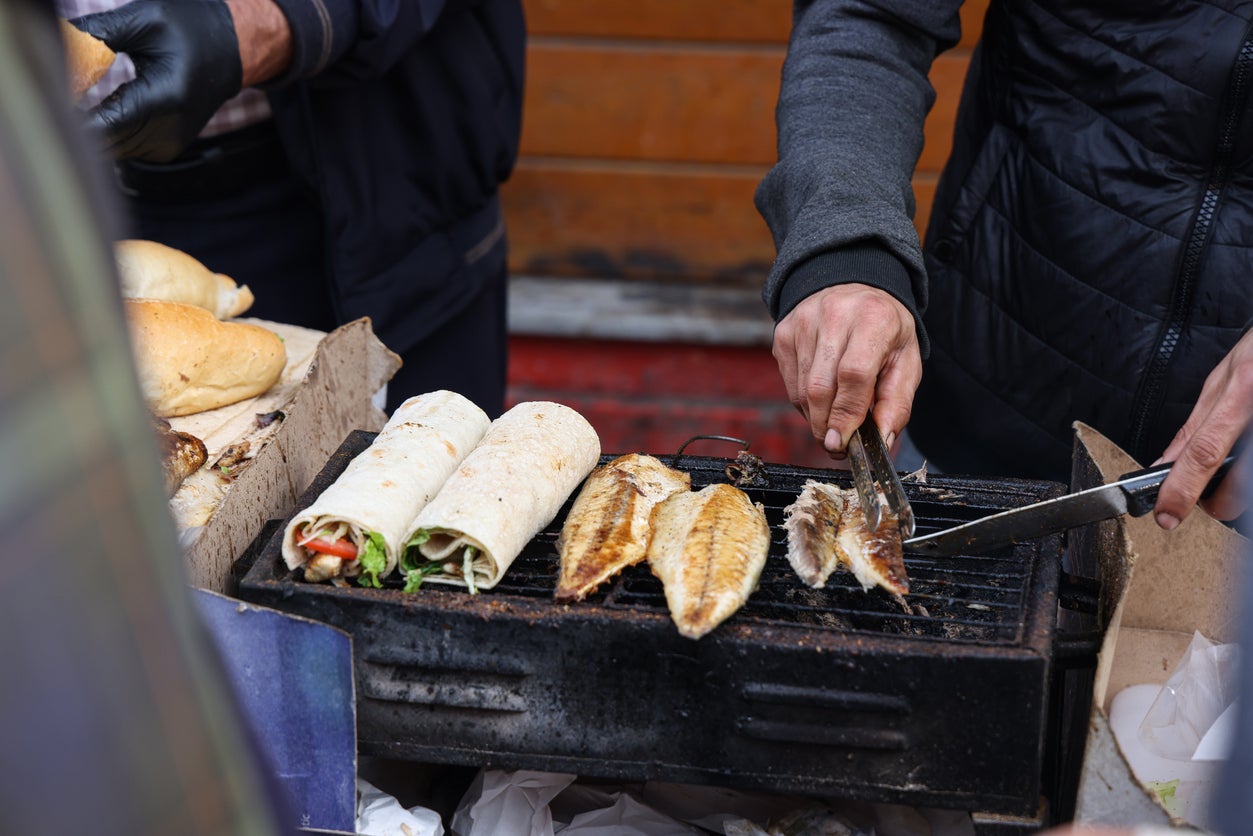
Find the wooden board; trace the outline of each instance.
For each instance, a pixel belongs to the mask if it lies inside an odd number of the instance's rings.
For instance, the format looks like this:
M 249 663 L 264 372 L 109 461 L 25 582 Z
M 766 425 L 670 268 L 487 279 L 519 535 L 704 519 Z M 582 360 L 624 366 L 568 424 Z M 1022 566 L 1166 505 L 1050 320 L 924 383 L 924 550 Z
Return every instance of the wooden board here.
M 790 30 L 792 6 L 791 0 L 524 0 L 529 32 L 534 36 L 546 36 L 728 41 L 786 44 Z M 967 0 L 962 7 L 962 47 L 970 48 L 977 39 L 989 0 Z
M 761 49 L 696 47 L 688 45 L 555 44 L 533 43 L 528 53 L 526 104 L 522 148 L 527 155 L 769 165 L 776 159 L 774 114 L 784 48 Z
M 503 195 L 510 235 L 510 255 L 512 271 L 535 275 L 623 278 L 728 278 L 760 282 L 774 259 L 774 249 L 769 230 L 752 205 L 752 194 L 763 172 L 752 169 L 721 169 L 622 163 L 561 161 L 546 158 L 523 160 Z
M 783 49 L 701 48 L 686 46 L 581 45 L 536 43 L 529 50 L 522 148 L 525 155 L 639 160 L 772 165 L 776 159 L 775 109 L 783 58 Z M 946 55 L 936 60 L 931 77 L 939 95 L 925 125 L 926 142 L 918 170 L 939 172 L 948 156 L 960 89 L 968 62 L 964 56 Z
M 521 161 L 503 193 L 510 232 L 512 271 L 529 275 L 759 284 L 774 258 L 773 241 L 751 200 L 754 189 L 776 158 L 774 113 L 792 8 L 786 0 L 525 0 L 530 35 Z M 988 0 L 974 0 L 963 7 L 963 44 L 937 58 L 930 76 L 938 99 L 924 126 L 925 143 L 914 181 L 919 232 L 924 233 L 936 179 L 948 156 L 961 85 Z
M 694 40 L 786 43 L 791 24 L 791 0 L 527 0 L 524 4 L 529 32 L 533 35 L 555 35 L 573 37 L 628 38 L 673 40 Z
M 758 284 L 764 279 L 776 254 L 770 233 L 751 201 L 763 170 L 593 162 L 577 162 L 547 159 L 524 159 L 502 195 L 510 231 L 510 263 L 512 272 L 525 275 L 713 281 Z M 929 214 L 936 177 L 922 174 L 915 181 L 920 230 Z

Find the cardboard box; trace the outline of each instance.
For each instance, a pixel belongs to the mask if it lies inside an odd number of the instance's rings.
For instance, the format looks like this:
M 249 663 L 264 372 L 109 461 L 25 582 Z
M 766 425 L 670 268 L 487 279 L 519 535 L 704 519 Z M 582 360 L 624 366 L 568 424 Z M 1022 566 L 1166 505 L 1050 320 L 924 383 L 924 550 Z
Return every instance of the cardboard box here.
M 1239 604 L 1234 595 L 1241 564 L 1250 553 L 1248 540 L 1201 511 L 1195 511 L 1172 533 L 1157 527 L 1151 515 L 1113 519 L 1080 536 L 1075 545 L 1078 560 L 1098 563 L 1103 592 L 1099 616 L 1106 629 L 1098 660 L 1083 767 L 1080 774 L 1075 820 L 1080 823 L 1126 826 L 1151 825 L 1189 829 L 1188 822 L 1168 810 L 1151 789 L 1137 779 L 1110 725 L 1110 707 L 1116 695 L 1128 686 L 1143 684 L 1162 685 L 1173 673 L 1197 631 L 1214 643 L 1234 642 Z M 1076 424 L 1075 489 L 1081 489 L 1108 482 L 1142 466 L 1090 427 Z
M 245 319 L 275 331 L 284 339 L 289 361 L 279 382 L 263 395 L 221 408 L 170 420 L 172 427 L 202 437 L 209 451 L 208 463 L 185 481 L 170 501 L 193 586 L 229 595 L 232 563 L 248 548 L 268 520 L 285 517 L 319 470 L 353 429 L 380 430 L 387 418 L 371 399 L 396 372 L 401 359 L 376 339 L 369 318 L 361 318 L 327 333 L 278 323 Z M 258 416 L 271 416 L 268 424 Z
M 287 792 L 291 810 L 301 831 L 350 836 L 355 832 L 357 754 L 355 694 L 351 635 L 327 624 L 267 608 L 243 604 L 236 599 L 199 589 L 194 597 L 200 615 L 222 661 L 225 676 L 278 784 Z

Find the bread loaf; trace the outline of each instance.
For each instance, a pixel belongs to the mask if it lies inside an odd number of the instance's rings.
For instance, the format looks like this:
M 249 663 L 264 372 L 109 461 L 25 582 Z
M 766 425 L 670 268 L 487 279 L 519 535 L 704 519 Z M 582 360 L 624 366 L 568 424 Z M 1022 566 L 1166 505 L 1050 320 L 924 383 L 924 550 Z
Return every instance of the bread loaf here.
M 92 87 L 99 81 L 116 57 L 116 53 L 101 40 L 79 29 L 64 19 L 60 19 L 60 28 L 65 45 L 71 101 L 76 102 Z
M 240 315 L 252 305 L 254 296 L 247 286 L 240 286 L 228 276 L 211 271 L 198 260 L 185 252 L 154 241 L 140 240 L 123 240 L 115 243 L 115 256 L 121 280 L 122 295 L 127 298 L 150 298 L 196 305 L 212 312 L 220 320 Z
M 263 393 L 278 381 L 286 363 L 286 351 L 281 337 L 255 324 L 220 321 L 205 309 L 184 303 L 145 299 L 125 300 L 127 318 L 142 392 L 152 411 L 160 417 L 182 416 L 227 405 Z

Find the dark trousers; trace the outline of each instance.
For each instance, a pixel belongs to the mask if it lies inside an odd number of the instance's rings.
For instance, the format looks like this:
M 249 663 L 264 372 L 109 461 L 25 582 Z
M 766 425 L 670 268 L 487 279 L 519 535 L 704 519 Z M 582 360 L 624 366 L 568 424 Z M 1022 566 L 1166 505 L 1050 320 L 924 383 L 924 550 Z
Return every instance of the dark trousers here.
M 244 315 L 327 331 L 345 322 L 336 309 L 328 269 L 327 244 L 318 205 L 287 171 L 281 161 L 252 174 L 245 185 L 233 190 L 227 177 L 206 176 L 204 188 L 189 187 L 183 173 L 164 179 L 182 178 L 181 186 L 165 187 L 158 168 L 146 169 L 142 176 L 127 180 L 136 193 L 129 196 L 133 237 L 158 241 L 190 253 L 216 272 L 221 272 L 252 289 L 256 302 Z M 400 353 L 404 364 L 388 385 L 387 408 L 389 412 L 410 396 L 438 389 L 453 390 L 471 399 L 494 418 L 503 410 L 507 371 L 507 274 L 503 266 L 476 297 L 423 341 Z

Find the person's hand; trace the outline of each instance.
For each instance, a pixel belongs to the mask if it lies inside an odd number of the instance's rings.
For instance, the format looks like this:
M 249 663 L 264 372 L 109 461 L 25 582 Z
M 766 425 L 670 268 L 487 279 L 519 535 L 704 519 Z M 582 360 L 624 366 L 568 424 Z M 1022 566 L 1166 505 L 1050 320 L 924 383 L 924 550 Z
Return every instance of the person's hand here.
M 156 162 L 170 161 L 190 144 L 219 107 L 243 88 L 279 74 L 291 59 L 291 31 L 284 15 L 271 0 L 135 0 L 115 9 L 78 18 L 71 23 L 106 42 L 114 51 L 127 53 L 135 64 L 136 78 L 120 87 L 89 113 L 89 125 L 103 136 L 106 149 L 117 158 L 133 157 Z
M 843 458 L 849 438 L 873 406 L 875 419 L 889 448 L 909 421 L 913 397 L 921 378 L 922 364 L 914 319 L 906 307 L 885 291 L 858 283 L 828 287 L 803 300 L 779 322 L 774 332 L 773 351 L 791 403 L 807 418 L 812 432 L 833 458 Z
M 1234 520 L 1247 506 L 1245 491 L 1249 462 L 1239 460 L 1214 493 L 1204 500 L 1199 500 L 1205 486 L 1253 421 L 1253 331 L 1245 334 L 1207 377 L 1195 408 L 1157 462 L 1174 461 L 1171 472 L 1162 484 L 1154 510 L 1156 523 L 1169 531 L 1178 525 L 1198 502 L 1217 519 Z

